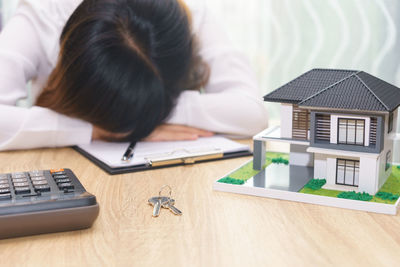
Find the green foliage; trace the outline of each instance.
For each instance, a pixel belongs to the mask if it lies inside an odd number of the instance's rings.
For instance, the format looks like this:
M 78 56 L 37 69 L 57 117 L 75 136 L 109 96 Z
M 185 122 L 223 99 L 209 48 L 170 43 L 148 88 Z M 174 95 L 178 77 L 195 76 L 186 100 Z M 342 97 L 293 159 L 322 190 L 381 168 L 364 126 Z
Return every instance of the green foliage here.
M 326 183 L 326 179 L 313 179 L 309 181 L 305 186 L 307 188 L 309 188 L 313 190 L 317 190 L 322 188 Z
M 289 164 L 289 161 L 288 160 L 281 157 L 275 157 L 277 158 L 272 158 L 271 162 L 277 164 L 282 164 L 280 163 L 287 165 Z
M 378 197 L 384 200 L 388 200 L 395 201 L 399 198 L 399 195 L 394 194 L 386 192 L 379 192 L 374 196 L 377 197 Z
M 229 177 L 237 179 L 246 181 L 260 172 L 260 170 L 254 170 L 253 167 L 253 161 L 251 161 L 241 167 L 237 170 L 229 174 Z M 271 152 L 267 152 L 266 155 L 266 159 L 263 168 L 264 170 L 270 163 L 271 165 L 271 158 L 275 157 L 275 158 L 279 157 L 284 158 L 282 159 L 288 158 L 288 154 L 283 153 Z
M 344 192 L 340 193 L 337 197 L 339 198 L 350 199 L 355 200 L 368 201 L 372 200 L 373 196 L 365 192 L 361 193 L 357 193 L 354 191 L 350 191 L 352 192 Z
M 324 196 L 329 197 L 338 197 L 336 196 L 342 192 L 343 191 L 333 190 L 326 189 L 320 188 L 322 189 L 315 190 L 308 188 L 304 187 L 298 192 L 303 193 L 304 193 L 308 194 Z
M 228 176 L 229 177 L 225 177 L 219 180 L 218 182 L 223 183 L 231 184 L 240 185 L 244 184 L 244 181 L 239 179 L 232 178 Z
M 398 164 L 397 169 L 400 169 L 400 165 L 399 166 Z

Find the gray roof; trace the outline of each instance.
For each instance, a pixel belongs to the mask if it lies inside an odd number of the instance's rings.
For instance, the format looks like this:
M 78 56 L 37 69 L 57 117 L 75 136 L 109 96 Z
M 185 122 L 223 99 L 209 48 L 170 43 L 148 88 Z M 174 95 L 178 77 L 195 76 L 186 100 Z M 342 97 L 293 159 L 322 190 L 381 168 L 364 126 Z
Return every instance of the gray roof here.
M 289 103 L 298 104 L 299 106 L 316 107 L 338 109 L 344 109 L 368 111 L 394 111 L 400 104 L 400 88 L 394 86 L 365 72 L 348 70 L 322 69 L 313 69 L 279 88 L 264 97 L 265 101 Z

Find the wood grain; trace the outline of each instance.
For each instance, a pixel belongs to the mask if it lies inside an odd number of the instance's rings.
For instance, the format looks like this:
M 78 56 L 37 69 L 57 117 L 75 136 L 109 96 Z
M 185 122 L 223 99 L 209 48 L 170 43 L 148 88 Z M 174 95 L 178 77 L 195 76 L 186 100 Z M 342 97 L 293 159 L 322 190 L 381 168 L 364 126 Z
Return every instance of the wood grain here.
M 77 175 L 87 190 L 97 196 L 100 207 L 100 214 L 92 229 L 78 231 L 41 235 L 0 241 L 0 265 L 5 266 L 143 266 L 295 266 L 351 265 L 384 266 L 397 266 L 400 260 L 400 217 L 347 210 L 293 202 L 216 192 L 212 190 L 212 183 L 218 178 L 247 160 L 243 158 L 122 175 L 110 176 L 70 148 L 64 148 L 0 153 L 0 173 L 38 169 L 47 169 L 61 167 L 71 168 Z M 163 209 L 159 218 L 152 218 L 152 207 L 147 204 L 147 199 L 157 194 L 160 187 L 166 183 L 174 189 L 173 196 L 176 200 L 176 206 L 184 212 L 183 216 L 179 217 Z

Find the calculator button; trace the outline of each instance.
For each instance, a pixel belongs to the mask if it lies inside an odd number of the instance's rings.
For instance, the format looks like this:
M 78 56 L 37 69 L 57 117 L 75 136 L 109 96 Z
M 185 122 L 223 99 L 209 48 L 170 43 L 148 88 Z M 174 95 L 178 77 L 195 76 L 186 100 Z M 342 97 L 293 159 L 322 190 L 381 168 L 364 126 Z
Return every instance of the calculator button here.
M 17 194 L 21 194 L 30 193 L 31 191 L 29 187 L 15 187 L 15 193 Z
M 64 172 L 64 169 L 60 168 L 62 169 L 53 169 L 49 171 L 53 174 L 61 172 Z
M 7 174 L 0 174 L 0 180 L 3 180 L 8 179 L 8 178 Z
M 34 181 L 32 182 L 34 186 L 39 185 L 47 185 L 47 183 L 48 185 L 47 180 L 42 180 L 40 181 Z
M 26 174 L 22 172 L 17 172 L 19 173 L 12 173 L 11 176 L 13 178 L 23 178 L 28 176 Z
M 57 184 L 64 183 L 69 183 L 72 181 L 70 179 L 66 178 L 64 179 L 55 179 L 55 180 Z
M 13 179 L 17 179 L 26 178 L 28 177 L 24 174 L 23 174 L 19 175 L 21 174 L 17 174 L 10 177 Z
M 3 194 L 10 193 L 10 189 L 8 188 L 4 188 L 6 189 L 0 189 L 0 194 Z
M 12 184 L 16 187 L 28 187 L 29 185 L 29 183 L 25 182 L 16 182 L 18 183 L 14 183 Z
M 43 192 L 50 191 L 50 187 L 47 185 L 38 185 L 34 187 L 35 191 L 39 191 Z
M 53 175 L 53 178 L 55 179 L 59 179 L 70 178 L 68 176 L 64 174 L 65 175 Z
M 0 200 L 11 199 L 11 194 L 10 193 L 6 193 L 4 194 L 0 194 Z
M 61 183 L 59 184 L 58 185 L 59 189 L 63 190 L 66 189 L 74 189 L 74 185 L 73 185 L 70 183 Z
M 0 180 L 0 184 L 7 184 L 10 182 L 7 180 Z
M 31 177 L 42 176 L 45 174 L 43 173 L 45 172 L 36 170 L 34 171 L 29 172 L 29 174 Z
M 0 184 L 0 189 L 4 189 L 9 188 L 9 184 Z
M 26 182 L 29 180 L 26 178 L 13 178 L 12 181 L 13 183 L 17 183 Z
M 46 178 L 42 176 L 39 176 L 35 177 L 31 177 L 31 180 L 34 181 L 41 181 L 46 180 Z
M 66 173 L 64 172 L 60 173 L 56 173 L 52 174 L 53 178 L 60 177 L 68 177 Z

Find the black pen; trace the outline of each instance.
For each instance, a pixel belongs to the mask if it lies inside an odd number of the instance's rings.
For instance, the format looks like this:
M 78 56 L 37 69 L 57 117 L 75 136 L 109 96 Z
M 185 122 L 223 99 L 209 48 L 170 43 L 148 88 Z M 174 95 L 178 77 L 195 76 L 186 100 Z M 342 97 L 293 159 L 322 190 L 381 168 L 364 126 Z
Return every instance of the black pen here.
M 136 145 L 137 142 L 131 142 L 123 156 L 121 160 L 122 161 L 124 162 L 128 162 L 133 158 L 134 154 L 134 149 Z

